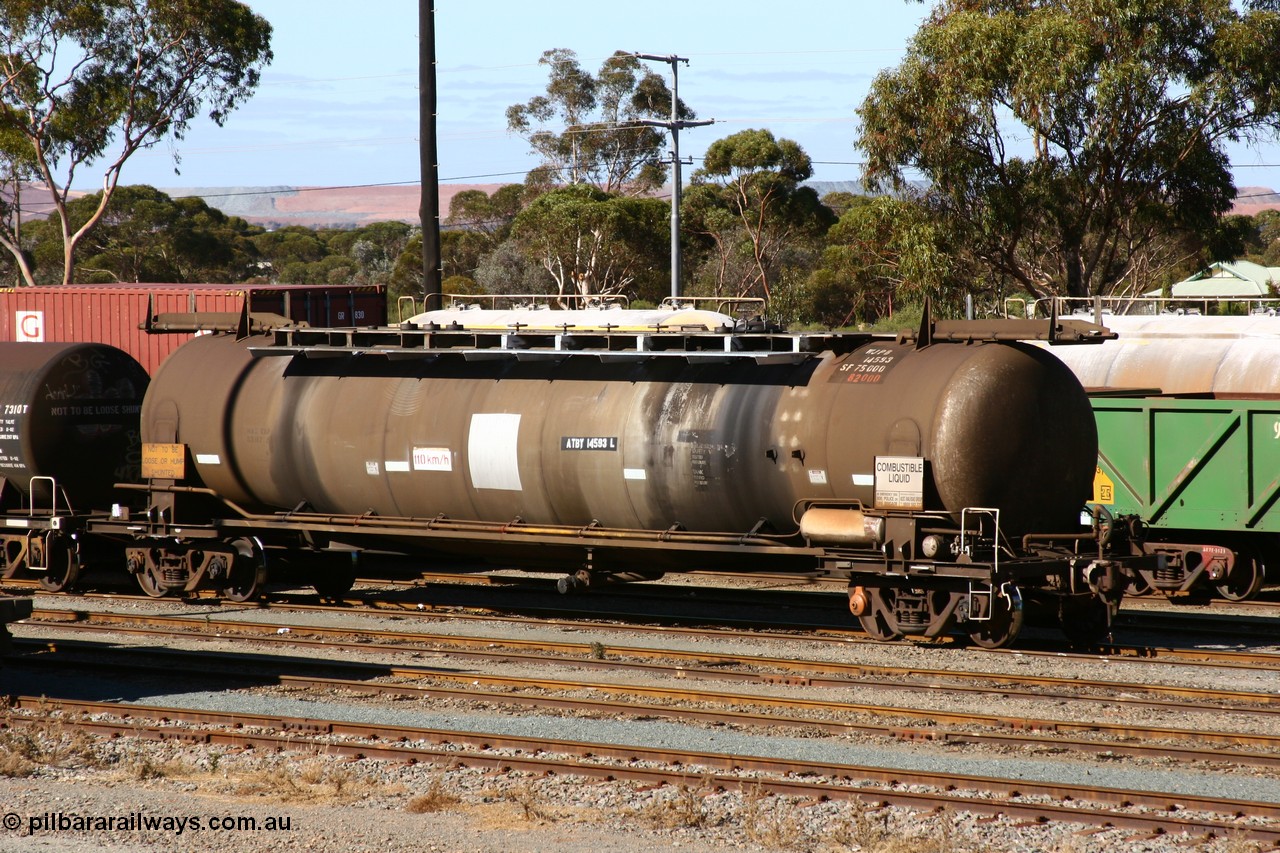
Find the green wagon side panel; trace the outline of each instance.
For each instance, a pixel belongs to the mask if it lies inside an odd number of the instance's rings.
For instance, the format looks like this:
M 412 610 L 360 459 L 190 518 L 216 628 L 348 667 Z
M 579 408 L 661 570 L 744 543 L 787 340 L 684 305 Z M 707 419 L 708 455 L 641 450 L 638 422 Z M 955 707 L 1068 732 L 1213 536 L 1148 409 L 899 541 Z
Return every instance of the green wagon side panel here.
M 1156 528 L 1280 532 L 1280 399 L 1207 399 L 1094 396 L 1092 400 L 1099 436 L 1099 480 L 1113 485 L 1111 509 L 1116 513 L 1137 513 Z

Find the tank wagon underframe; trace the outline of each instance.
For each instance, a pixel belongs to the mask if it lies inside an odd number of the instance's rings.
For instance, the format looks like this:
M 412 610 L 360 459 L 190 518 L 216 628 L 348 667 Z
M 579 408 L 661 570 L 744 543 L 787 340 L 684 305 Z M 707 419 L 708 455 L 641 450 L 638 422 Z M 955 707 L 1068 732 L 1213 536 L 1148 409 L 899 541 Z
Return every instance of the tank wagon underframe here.
M 572 571 L 558 581 L 562 593 L 620 582 L 659 579 L 667 570 L 730 569 L 741 574 L 790 572 L 849 581 L 849 609 L 871 636 L 888 641 L 906 636 L 940 637 L 958 628 L 984 647 L 1002 647 L 1015 640 L 1028 605 L 1060 623 L 1073 642 L 1093 642 L 1106 634 L 1133 568 L 1102 557 L 1100 530 L 1044 538 L 1042 552 L 1033 548 L 1016 557 L 994 546 L 990 515 L 983 513 L 960 529 L 943 518 L 897 513 L 886 519 L 892 539 L 858 547 L 821 545 L 794 535 L 675 530 L 659 531 L 527 524 L 518 519 L 501 524 L 460 519 L 353 516 L 300 512 L 261 514 L 245 510 L 204 489 L 152 484 L 152 500 L 196 498 L 220 502 L 226 514 L 203 524 L 170 523 L 160 512 L 147 519 L 102 519 L 94 524 L 95 533 L 124 542 L 129 568 L 145 591 L 156 596 L 213 585 L 238 602 L 255 596 L 275 555 L 308 554 L 333 561 L 315 585 L 322 595 L 337 597 L 348 590 L 354 578 L 353 556 L 363 552 L 399 555 L 432 554 L 500 564 L 511 561 L 530 570 Z M 911 558 L 925 538 L 948 535 L 967 542 L 953 560 Z

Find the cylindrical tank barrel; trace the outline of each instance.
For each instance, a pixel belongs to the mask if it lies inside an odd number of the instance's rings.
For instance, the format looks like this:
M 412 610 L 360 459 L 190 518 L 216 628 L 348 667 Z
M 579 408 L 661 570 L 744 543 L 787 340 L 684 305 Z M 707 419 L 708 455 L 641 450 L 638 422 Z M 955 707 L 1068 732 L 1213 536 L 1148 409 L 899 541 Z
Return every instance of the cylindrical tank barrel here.
M 1217 316 L 1177 315 L 1169 316 L 1104 316 L 1104 324 L 1120 335 L 1118 339 L 1091 346 L 1063 348 L 1059 355 L 1087 388 L 1158 389 L 1166 393 L 1269 394 L 1280 393 L 1280 318 L 1272 316 Z
M 78 510 L 100 508 L 111 499 L 114 483 L 137 479 L 140 456 L 139 417 L 149 377 L 139 363 L 122 350 L 104 344 L 32 342 L 0 343 L 0 474 L 6 485 L 26 493 L 33 478 L 52 477 Z M 51 500 L 46 481 L 37 480 L 32 498 L 39 506 Z
M 705 365 L 676 357 L 596 358 L 582 354 L 556 362 L 506 357 L 469 361 L 459 356 L 384 357 L 319 351 L 274 357 L 250 353 L 266 341 L 212 336 L 188 342 L 160 367 L 144 408 L 144 440 L 188 444 L 199 480 L 222 495 L 246 506 L 290 509 L 303 503 L 325 513 L 432 517 L 653 529 L 746 531 L 764 520 L 773 530 L 792 532 L 798 500 L 837 501 L 955 513 L 968 506 L 1000 508 L 1006 530 L 1056 529 L 1077 521 L 1097 464 L 1093 415 L 1078 381 L 1052 356 L 1033 347 L 1006 343 L 938 344 L 922 348 L 874 339 L 841 356 L 829 352 L 798 363 L 758 364 L 748 356 Z

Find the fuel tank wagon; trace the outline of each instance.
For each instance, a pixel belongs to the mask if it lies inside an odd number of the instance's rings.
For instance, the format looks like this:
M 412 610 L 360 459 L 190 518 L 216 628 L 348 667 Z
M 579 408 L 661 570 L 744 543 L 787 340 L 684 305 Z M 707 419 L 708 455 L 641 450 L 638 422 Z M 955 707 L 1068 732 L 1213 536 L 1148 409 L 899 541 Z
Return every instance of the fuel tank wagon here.
M 281 353 L 259 338 L 209 336 L 185 344 L 157 372 L 143 410 L 143 441 L 186 445 L 199 482 L 223 498 L 256 511 L 306 508 L 317 513 L 593 526 L 662 531 L 794 531 L 798 504 L 831 501 L 877 509 L 930 511 L 954 517 L 970 506 L 997 509 L 1006 534 L 1072 528 L 1092 490 L 1097 436 L 1090 404 L 1074 376 L 1054 356 L 1025 344 L 988 342 L 922 347 L 894 340 L 866 339 L 842 354 L 830 351 L 803 358 L 564 358 L 499 357 L 481 350 L 450 358 L 365 350 L 326 352 L 320 347 Z
M 138 419 L 149 378 L 140 364 L 123 351 L 105 344 L 24 342 L 0 344 L 0 477 L 15 501 L 52 504 L 56 488 L 58 501 L 85 510 L 110 503 L 113 483 L 137 478 L 140 453 Z
M 1161 315 L 1157 316 L 1105 316 L 1106 327 L 1119 334 L 1118 340 L 1107 341 L 1098 346 L 1063 348 L 1055 351 L 1087 388 L 1159 390 L 1167 394 L 1208 393 L 1223 395 L 1280 394 L 1280 316 L 1227 316 Z
M 113 503 L 113 484 L 138 478 L 141 449 L 139 426 L 140 413 L 149 378 L 143 367 L 126 352 L 104 344 L 25 342 L 0 344 L 0 577 L 11 578 L 21 573 L 33 572 L 47 590 L 58 591 L 74 583 L 83 560 L 97 550 L 81 536 L 92 515 Z
M 738 572 L 800 572 L 849 582 L 849 609 L 868 633 L 882 640 L 963 631 L 982 646 L 1007 646 L 1021 630 L 1024 607 L 1054 616 L 1073 642 L 1091 642 L 1106 634 L 1134 566 L 1160 560 L 1133 549 L 1141 529 L 1095 509 L 1081 515 L 1093 489 L 1098 450 L 1093 414 L 1081 384 L 1055 356 L 1025 341 L 1088 345 L 1107 338 L 1105 328 L 1069 321 L 923 321 L 916 334 L 786 333 L 754 320 L 672 325 L 614 312 L 598 326 L 583 315 L 550 324 L 542 310 L 494 324 L 474 311 L 446 323 L 417 320 L 374 330 L 281 328 L 268 335 L 201 336 L 175 352 L 154 377 L 143 408 L 144 468 L 136 515 L 101 520 L 97 532 L 124 540 L 128 569 L 152 596 L 216 584 L 234 599 L 254 597 L 276 556 L 349 557 L 369 552 L 428 558 L 444 554 L 559 572 L 561 592 L 709 567 Z M 314 576 L 321 595 L 341 595 L 354 577 L 350 561 Z

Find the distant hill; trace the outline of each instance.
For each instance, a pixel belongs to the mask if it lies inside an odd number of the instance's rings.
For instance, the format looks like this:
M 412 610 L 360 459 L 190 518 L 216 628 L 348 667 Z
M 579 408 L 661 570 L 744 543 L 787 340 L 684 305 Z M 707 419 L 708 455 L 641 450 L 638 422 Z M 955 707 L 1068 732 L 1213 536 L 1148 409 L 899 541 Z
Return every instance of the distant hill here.
M 1280 193 L 1267 187 L 1240 187 L 1237 191 L 1237 199 L 1230 213 L 1251 216 L 1267 209 L 1280 209 Z M 832 192 L 846 192 L 862 195 L 868 194 L 864 186 L 857 181 L 829 182 L 809 181 L 805 185 L 812 187 L 821 197 Z
M 198 196 L 211 206 L 254 223 L 274 227 L 294 224 L 310 227 L 356 227 L 377 221 L 396 220 L 415 223 L 419 222 L 420 186 L 416 185 L 336 188 L 280 186 L 204 187 L 172 187 L 160 188 L 172 197 Z M 440 187 L 441 212 L 446 216 L 452 197 L 463 190 L 477 189 L 491 194 L 503 184 L 447 184 Z M 864 193 L 862 185 L 855 181 L 809 183 L 821 195 L 836 191 Z
M 1270 188 L 1262 187 L 1242 187 L 1237 189 L 1237 198 L 1231 212 L 1240 215 L 1255 215 L 1263 210 L 1280 208 L 1280 194 Z
M 420 217 L 421 186 L 415 185 L 335 188 L 278 186 L 258 187 L 225 187 L 161 188 L 172 197 L 198 196 L 211 206 L 254 223 L 270 227 L 301 225 L 309 227 L 356 227 L 379 221 L 401 221 L 417 223 Z M 502 184 L 449 184 L 440 186 L 439 195 L 442 215 L 447 215 L 450 201 L 459 191 L 477 189 L 491 194 Z
M 281 186 L 196 187 L 166 187 L 161 189 L 172 197 L 197 196 L 224 212 L 267 227 L 291 225 L 349 228 L 380 221 L 396 220 L 413 223 L 419 222 L 420 186 L 414 185 L 334 188 Z M 1253 215 L 1265 209 L 1280 209 L 1280 193 L 1268 187 L 1241 187 L 1232 214 Z M 25 219 L 44 217 L 53 210 L 43 189 L 37 185 L 24 185 L 22 199 Z M 439 195 L 442 214 L 447 215 L 450 201 L 458 192 L 475 189 L 491 194 L 504 184 L 447 184 L 440 187 Z M 809 181 L 809 185 L 821 196 L 837 191 L 865 194 L 865 188 L 857 181 Z

